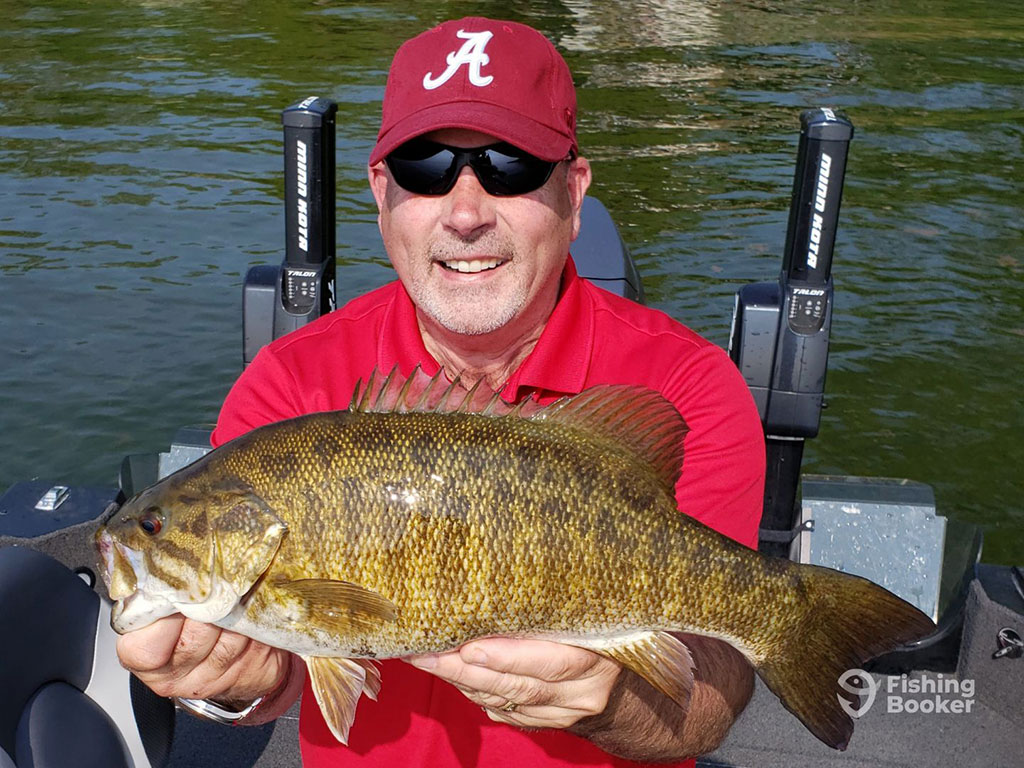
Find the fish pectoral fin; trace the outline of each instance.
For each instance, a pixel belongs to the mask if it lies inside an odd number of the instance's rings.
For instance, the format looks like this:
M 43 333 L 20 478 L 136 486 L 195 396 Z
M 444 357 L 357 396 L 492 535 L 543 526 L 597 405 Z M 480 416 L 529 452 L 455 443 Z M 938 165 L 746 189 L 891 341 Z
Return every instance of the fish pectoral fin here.
M 676 702 L 684 711 L 688 707 L 693 685 L 693 661 L 687 646 L 676 637 L 666 632 L 653 632 L 644 634 L 629 642 L 609 647 L 592 647 L 591 649 L 616 661 L 647 680 L 653 687 Z
M 323 657 L 302 657 L 307 665 L 314 694 L 326 722 L 336 739 L 347 746 L 349 732 L 354 719 L 360 694 L 365 692 L 374 701 L 380 688 L 380 675 L 375 665 L 370 660 Z
M 253 494 L 249 494 L 237 504 L 215 518 L 212 524 L 215 553 L 215 565 L 221 577 L 241 598 L 269 567 L 279 547 L 287 529 L 282 520 L 260 499 Z
M 396 620 L 397 608 L 391 601 L 378 593 L 355 584 L 338 580 L 312 579 L 297 580 L 276 582 L 272 588 L 283 592 L 286 600 L 290 598 L 297 601 L 303 607 L 304 621 L 334 634 L 344 636 L 377 631 L 383 624 Z

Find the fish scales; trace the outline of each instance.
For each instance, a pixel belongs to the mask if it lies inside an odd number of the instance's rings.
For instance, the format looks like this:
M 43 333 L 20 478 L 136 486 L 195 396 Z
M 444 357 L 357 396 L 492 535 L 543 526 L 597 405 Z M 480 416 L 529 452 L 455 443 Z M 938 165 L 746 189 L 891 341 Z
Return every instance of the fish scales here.
M 396 622 L 382 629 L 374 655 L 385 656 L 445 649 L 483 634 L 598 633 L 644 625 L 675 626 L 685 594 L 670 599 L 655 587 L 675 571 L 673 580 L 685 581 L 686 551 L 670 548 L 664 525 L 681 522 L 675 503 L 646 468 L 633 467 L 625 455 L 608 460 L 601 445 L 567 429 L 520 420 L 510 423 L 468 415 L 378 414 L 345 414 L 346 430 L 338 430 L 335 415 L 314 416 L 278 433 L 279 439 L 243 443 L 210 473 L 241 478 L 287 523 L 290 528 L 268 577 L 342 579 L 381 593 L 401 608 Z M 276 469 L 291 466 L 287 477 Z
M 349 411 L 313 414 L 262 427 L 236 439 L 128 501 L 96 534 L 116 630 L 133 630 L 177 610 L 300 654 L 308 665 L 316 698 L 335 736 L 345 741 L 361 691 L 374 696 L 381 680 L 368 660 L 450 650 L 474 638 L 498 635 L 550 639 L 590 648 L 621 662 L 686 708 L 693 681 L 691 656 L 675 631 L 721 638 L 740 651 L 775 694 L 818 738 L 841 750 L 848 743 L 854 724 L 838 704 L 838 677 L 846 670 L 933 629 L 924 614 L 875 584 L 846 574 L 759 555 L 678 511 L 674 494 L 686 428 L 673 406 L 653 391 L 609 385 L 545 406 L 528 401 L 516 406 L 415 373 L 409 379 L 394 373 L 357 391 Z

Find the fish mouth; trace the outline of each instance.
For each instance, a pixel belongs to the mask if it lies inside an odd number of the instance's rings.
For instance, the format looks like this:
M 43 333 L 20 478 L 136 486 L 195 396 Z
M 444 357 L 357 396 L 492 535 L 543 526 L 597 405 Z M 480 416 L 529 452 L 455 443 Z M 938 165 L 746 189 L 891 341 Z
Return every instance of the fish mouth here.
M 107 530 L 104 528 L 97 532 L 95 542 L 102 562 L 101 577 L 106 587 L 111 600 L 118 601 L 129 597 L 136 593 L 138 586 L 138 581 L 134 564 L 138 559 L 138 553 L 115 540 Z
M 115 566 L 114 559 L 114 555 L 113 538 L 104 527 L 97 532 L 95 539 L 97 549 L 100 556 L 102 568 L 100 570 L 100 575 L 109 593 L 113 570 Z
M 116 601 L 111 610 L 110 623 L 112 627 L 119 635 L 131 630 L 131 622 L 125 620 L 125 614 L 130 615 L 133 600 L 139 593 L 137 592 L 125 598 Z
M 111 610 L 110 625 L 120 635 L 149 625 L 161 618 L 178 612 L 178 608 L 162 596 L 147 595 L 140 589 L 122 599 L 117 600 Z
M 97 532 L 95 541 L 103 566 L 101 574 L 110 598 L 114 603 L 111 612 L 110 624 L 119 635 L 146 626 L 158 619 L 176 612 L 176 608 L 164 594 L 151 594 L 140 586 L 140 581 L 144 581 L 145 569 L 142 565 L 141 553 L 116 540 L 104 527 Z

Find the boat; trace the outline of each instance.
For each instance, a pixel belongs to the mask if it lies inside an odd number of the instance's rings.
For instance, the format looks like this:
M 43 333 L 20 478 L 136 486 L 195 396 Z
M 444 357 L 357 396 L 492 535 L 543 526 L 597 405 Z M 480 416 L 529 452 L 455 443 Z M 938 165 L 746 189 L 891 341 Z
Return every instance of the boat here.
M 802 113 L 791 207 L 781 270 L 776 279 L 745 285 L 737 294 L 729 351 L 749 385 L 760 411 L 768 448 L 768 472 L 759 548 L 768 554 L 828 566 L 870 578 L 921 608 L 937 623 L 933 634 L 843 676 L 848 706 L 859 722 L 848 750 L 837 753 L 814 739 L 758 680 L 752 700 L 718 750 L 697 760 L 701 766 L 1018 766 L 1024 762 L 1024 570 L 981 563 L 981 530 L 946 518 L 937 509 L 931 487 L 911 479 L 810 475 L 800 473 L 804 444 L 816 436 L 823 406 L 834 293 L 831 266 L 852 124 L 842 115 L 823 107 Z M 209 427 L 180 428 L 167 450 L 124 457 L 117 487 L 70 486 L 44 481 L 17 482 L 0 497 L 0 615 L 3 619 L 0 677 L 0 768 L 62 766 L 162 768 L 203 765 L 285 768 L 299 766 L 297 705 L 274 723 L 252 728 L 230 728 L 190 717 L 150 691 L 117 664 L 109 618 L 111 605 L 97 579 L 91 534 L 109 510 L 147 486 L 209 451 Z M 283 110 L 286 250 L 283 264 L 251 267 L 243 288 L 243 360 L 247 364 L 264 344 L 332 310 L 335 294 L 334 135 L 336 104 L 311 96 Z M 616 294 L 643 302 L 642 281 L 609 213 L 596 198 L 584 202 L 582 231 L 572 250 L 580 274 Z

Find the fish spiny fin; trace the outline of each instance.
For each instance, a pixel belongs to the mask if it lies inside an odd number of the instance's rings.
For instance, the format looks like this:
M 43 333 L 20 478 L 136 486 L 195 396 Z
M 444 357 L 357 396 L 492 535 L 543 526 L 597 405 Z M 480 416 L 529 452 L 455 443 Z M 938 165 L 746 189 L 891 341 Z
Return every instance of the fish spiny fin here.
M 500 394 L 491 390 L 482 380 L 478 380 L 466 393 L 461 402 L 451 410 L 460 413 L 467 413 L 485 416 L 499 416 L 510 412 L 514 407 L 501 399 Z
M 303 656 L 309 671 L 311 686 L 326 723 L 337 740 L 347 746 L 349 731 L 354 720 L 360 693 L 372 691 L 374 699 L 380 687 L 379 673 L 363 659 L 355 659 Z M 376 682 L 367 679 L 368 671 L 371 667 L 376 675 Z
M 349 407 L 349 411 L 387 413 L 396 412 L 429 412 L 454 410 L 456 406 L 449 404 L 453 397 L 460 398 L 467 392 L 457 381 L 449 383 L 440 369 L 434 376 L 428 375 L 417 365 L 410 376 L 405 377 L 396 365 L 387 376 L 382 376 L 378 369 L 374 369 L 364 387 L 361 380 L 357 382 Z M 456 405 L 463 401 L 458 398 Z
M 478 382 L 468 390 L 457 377 L 449 383 L 442 370 L 431 376 L 417 366 L 409 376 L 405 378 L 396 365 L 387 376 L 382 376 L 377 368 L 373 370 L 364 388 L 361 379 L 356 385 L 349 407 L 349 411 L 388 413 L 426 412 L 435 413 L 455 412 L 472 413 L 493 416 L 504 415 L 512 410 L 512 406 L 501 399 L 499 394 L 491 391 L 485 384 Z
M 362 383 L 362 379 L 357 380 L 348 410 L 353 411 L 365 411 L 369 403 L 370 394 L 377 385 L 377 369 L 375 368 L 371 373 L 364 389 Z
M 385 378 L 375 368 L 364 388 L 357 382 L 349 410 L 368 412 L 456 412 L 492 417 L 510 416 L 532 420 L 547 420 L 624 447 L 653 469 L 665 486 L 672 490 L 678 479 L 683 457 L 683 441 L 688 429 L 675 407 L 659 393 L 643 387 L 628 385 L 602 385 L 590 388 L 575 396 L 565 397 L 547 405 L 540 405 L 532 396 L 513 406 L 479 380 L 468 391 L 458 378 L 448 384 L 442 369 L 430 377 L 418 365 L 409 377 L 403 376 L 396 366 Z
M 523 418 L 559 423 L 598 438 L 605 438 L 627 447 L 645 463 L 651 466 L 668 489 L 673 489 L 679 477 L 683 459 L 683 441 L 688 429 L 683 419 L 674 406 L 658 392 L 638 386 L 622 385 L 600 385 L 586 390 L 578 395 L 561 399 L 547 406 L 522 406 L 518 412 Z
M 778 623 L 778 636 L 765 657 L 755 663 L 755 669 L 767 686 L 794 715 L 820 740 L 835 749 L 845 750 L 854 730 L 854 723 L 839 702 L 843 692 L 838 680 L 848 670 L 862 668 L 866 661 L 931 633 L 936 627 L 924 613 L 885 589 L 865 579 L 818 566 L 788 564 L 798 569 L 800 581 L 811 608 L 801 612 L 791 621 Z
M 413 376 L 406 379 L 395 396 L 395 408 L 401 408 L 407 401 L 410 396 L 410 392 L 416 377 Z M 398 372 L 397 365 L 392 371 L 388 378 L 389 382 Z
M 634 641 L 610 647 L 591 648 L 596 652 L 611 658 L 647 680 L 653 687 L 676 702 L 684 711 L 688 707 L 694 681 L 693 674 L 693 661 L 687 646 L 676 637 L 666 632 L 652 632 L 644 634 Z
M 396 364 L 389 373 L 382 384 L 369 410 L 379 412 L 394 410 L 394 405 L 403 391 L 405 383 Z
M 291 581 L 278 581 L 266 587 L 279 593 L 284 604 L 294 601 L 298 602 L 302 614 L 301 621 L 339 636 L 350 636 L 355 633 L 373 632 L 379 630 L 382 624 L 392 621 L 397 617 L 397 608 L 392 602 L 378 593 L 349 582 L 317 579 L 303 579 Z

